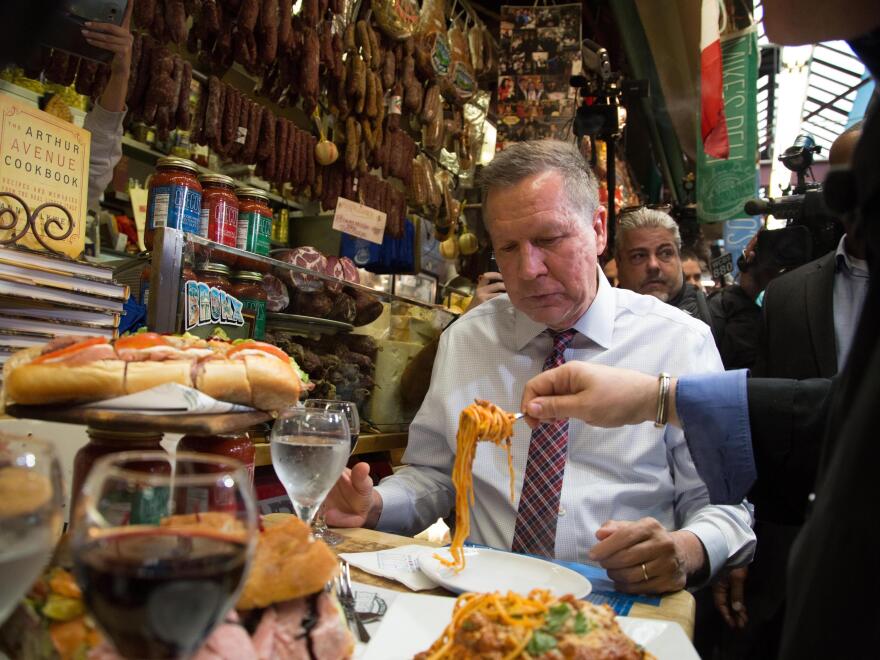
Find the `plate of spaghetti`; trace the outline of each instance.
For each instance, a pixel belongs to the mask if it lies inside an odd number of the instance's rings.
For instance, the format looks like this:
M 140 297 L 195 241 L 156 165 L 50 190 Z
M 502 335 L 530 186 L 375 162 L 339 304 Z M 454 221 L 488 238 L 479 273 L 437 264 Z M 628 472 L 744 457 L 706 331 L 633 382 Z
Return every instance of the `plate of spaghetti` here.
M 454 567 L 448 565 L 449 550 L 443 549 L 440 554 L 427 552 L 419 556 L 420 568 L 430 579 L 454 593 L 494 591 L 514 591 L 526 594 L 534 589 L 544 589 L 559 596 L 569 593 L 576 598 L 582 598 L 589 594 L 592 588 L 591 583 L 585 577 L 570 569 L 539 558 L 486 548 L 468 548 L 462 550 L 467 562 L 466 569 L 457 572 Z
M 398 594 L 360 660 L 472 660 L 489 658 L 527 660 L 543 660 L 566 658 L 601 658 L 605 660 L 700 660 L 693 646 L 680 626 L 674 622 L 616 616 L 608 606 L 597 606 L 567 595 L 556 597 L 542 589 L 526 594 L 496 592 L 462 594 L 458 599 L 417 594 Z

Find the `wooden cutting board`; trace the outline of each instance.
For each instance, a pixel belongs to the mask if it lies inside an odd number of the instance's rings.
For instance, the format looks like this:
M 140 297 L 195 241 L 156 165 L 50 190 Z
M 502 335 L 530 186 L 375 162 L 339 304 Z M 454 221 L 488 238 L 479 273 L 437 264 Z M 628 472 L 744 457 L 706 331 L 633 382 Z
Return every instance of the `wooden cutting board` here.
M 272 419 L 270 414 L 261 411 L 221 414 L 141 414 L 117 411 L 51 406 L 34 406 L 12 405 L 7 407 L 6 413 L 12 417 L 64 423 L 88 425 L 93 428 L 121 431 L 132 429 L 186 434 L 190 433 L 208 435 L 237 432 Z

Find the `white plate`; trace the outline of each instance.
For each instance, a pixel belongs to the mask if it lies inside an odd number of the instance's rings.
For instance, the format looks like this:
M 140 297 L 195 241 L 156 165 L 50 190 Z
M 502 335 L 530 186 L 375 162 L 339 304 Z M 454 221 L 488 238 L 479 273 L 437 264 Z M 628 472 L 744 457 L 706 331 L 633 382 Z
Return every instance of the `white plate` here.
M 359 660 L 411 660 L 416 653 L 427 650 L 441 633 L 450 620 L 454 602 L 454 598 L 411 594 L 398 594 L 384 618 L 381 625 Z M 660 660 L 700 660 L 696 651 L 680 626 L 674 622 L 626 617 L 617 617 L 623 631 Z
M 533 589 L 547 589 L 557 596 L 572 594 L 577 598 L 582 598 L 589 594 L 592 588 L 589 580 L 572 570 L 540 559 L 512 553 L 484 548 L 465 548 L 466 567 L 458 574 L 452 569 L 444 566 L 433 556 L 435 552 L 427 552 L 419 556 L 420 569 L 433 581 L 455 593 L 470 592 L 513 591 L 526 594 Z M 437 552 L 445 557 L 450 558 L 448 550 L 444 549 Z

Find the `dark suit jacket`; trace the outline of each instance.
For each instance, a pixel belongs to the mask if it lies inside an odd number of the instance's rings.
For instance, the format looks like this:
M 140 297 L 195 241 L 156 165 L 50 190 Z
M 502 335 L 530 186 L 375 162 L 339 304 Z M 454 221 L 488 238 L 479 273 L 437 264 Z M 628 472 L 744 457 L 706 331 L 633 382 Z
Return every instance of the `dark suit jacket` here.
M 753 371 L 755 375 L 777 378 L 829 378 L 838 372 L 833 313 L 833 292 L 835 268 L 835 252 L 829 253 L 773 280 L 767 288 L 763 301 L 764 327 L 761 353 Z

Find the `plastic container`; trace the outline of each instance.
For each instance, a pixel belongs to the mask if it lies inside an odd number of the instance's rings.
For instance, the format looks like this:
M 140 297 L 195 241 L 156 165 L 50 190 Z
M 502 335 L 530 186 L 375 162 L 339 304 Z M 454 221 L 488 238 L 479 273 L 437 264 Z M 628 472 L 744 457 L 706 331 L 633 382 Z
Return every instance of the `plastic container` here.
M 267 294 L 262 285 L 263 277 L 261 273 L 252 271 L 237 271 L 232 274 L 232 286 L 226 291 L 243 303 L 243 313 L 246 318 L 253 317 L 252 337 L 260 341 L 265 337 Z
M 198 234 L 200 223 L 202 188 L 196 176 L 197 166 L 190 160 L 174 157 L 165 157 L 157 160 L 157 171 L 150 177 L 147 210 L 147 225 L 145 229 L 144 241 L 148 250 L 152 250 L 155 228 L 167 227 Z
M 224 175 L 216 174 L 209 174 L 198 177 L 203 189 L 202 197 L 200 225 L 199 234 L 204 238 L 229 247 L 237 247 L 237 242 L 239 206 L 239 201 L 234 191 L 234 182 L 232 178 Z

